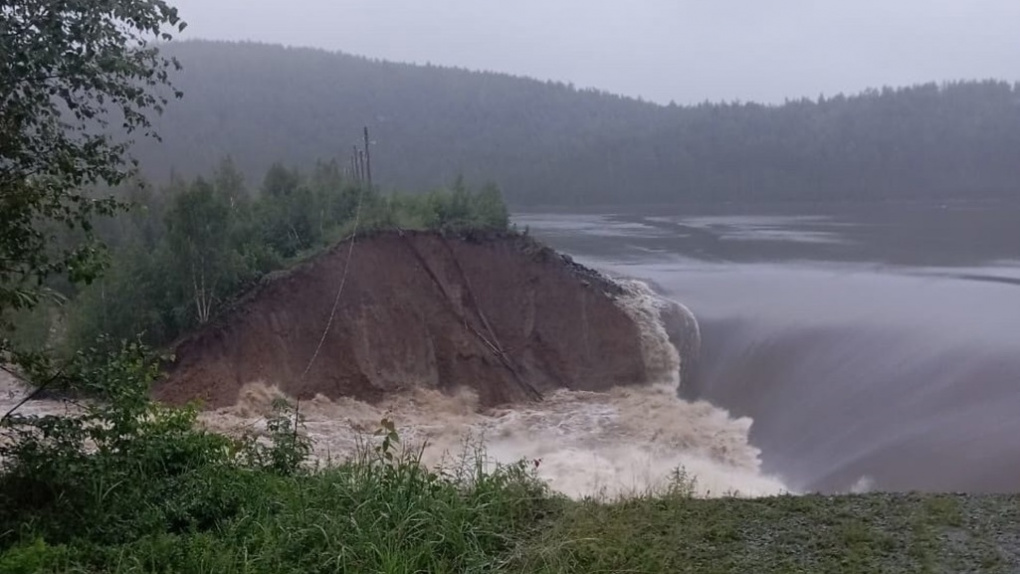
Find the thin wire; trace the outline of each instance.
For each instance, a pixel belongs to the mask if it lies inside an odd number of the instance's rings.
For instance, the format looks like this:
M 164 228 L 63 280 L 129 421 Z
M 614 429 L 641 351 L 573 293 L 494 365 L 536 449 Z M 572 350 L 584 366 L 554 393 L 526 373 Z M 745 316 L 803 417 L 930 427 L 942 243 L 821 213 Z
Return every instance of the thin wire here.
M 313 353 L 300 377 L 299 382 L 304 380 L 318 356 L 334 321 L 339 302 L 346 282 L 357 237 L 360 221 L 364 191 L 359 184 L 359 193 L 354 222 L 354 226 L 349 245 L 348 251 L 340 281 L 332 306 L 326 326 Z M 295 415 L 294 434 L 297 435 L 297 431 L 299 419 L 300 399 L 297 398 L 295 404 Z

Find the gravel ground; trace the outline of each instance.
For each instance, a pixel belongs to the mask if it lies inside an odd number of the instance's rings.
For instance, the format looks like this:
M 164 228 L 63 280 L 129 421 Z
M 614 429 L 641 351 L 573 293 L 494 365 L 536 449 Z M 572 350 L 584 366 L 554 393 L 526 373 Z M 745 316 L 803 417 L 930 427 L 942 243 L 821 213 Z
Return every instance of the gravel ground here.
M 1020 495 L 873 494 L 845 496 L 790 496 L 745 500 L 638 499 L 607 504 L 567 505 L 521 554 L 521 571 L 683 572 L 900 573 L 1020 572 Z

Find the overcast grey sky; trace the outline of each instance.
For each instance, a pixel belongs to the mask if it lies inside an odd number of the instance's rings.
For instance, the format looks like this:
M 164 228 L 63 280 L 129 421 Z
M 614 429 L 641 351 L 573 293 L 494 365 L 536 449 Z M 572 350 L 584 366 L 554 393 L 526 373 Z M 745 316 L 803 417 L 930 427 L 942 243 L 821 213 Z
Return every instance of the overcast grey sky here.
M 857 92 L 867 87 L 958 79 L 1020 79 L 1020 0 L 374 0 L 173 0 L 189 25 L 184 38 L 244 39 L 336 50 L 399 61 L 451 65 L 566 81 L 662 102 L 690 103 L 705 100 L 748 100 L 778 102 L 788 97 Z

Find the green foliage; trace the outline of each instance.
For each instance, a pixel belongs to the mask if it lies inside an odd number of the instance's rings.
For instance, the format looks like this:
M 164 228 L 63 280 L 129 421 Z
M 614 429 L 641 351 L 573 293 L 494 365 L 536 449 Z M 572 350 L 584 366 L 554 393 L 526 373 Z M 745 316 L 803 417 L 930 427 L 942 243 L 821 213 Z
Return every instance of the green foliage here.
M 437 189 L 424 194 L 414 195 L 399 195 L 391 197 L 388 206 L 388 223 L 404 229 L 424 229 L 446 231 L 484 230 L 497 231 L 506 231 L 510 224 L 508 211 L 499 187 L 492 183 L 488 183 L 477 192 L 470 191 L 459 177 L 451 189 Z M 377 222 L 369 226 L 385 227 Z
M 94 541 L 113 542 L 169 527 L 178 528 L 208 522 L 226 510 L 224 494 L 215 500 L 193 498 L 187 491 L 208 478 L 203 471 L 226 464 L 231 458 L 231 442 L 223 437 L 198 431 L 193 427 L 198 413 L 193 408 L 176 409 L 152 403 L 147 395 L 158 370 L 158 360 L 135 342 L 104 351 L 97 347 L 78 352 L 67 365 L 47 376 L 57 387 L 86 394 L 94 399 L 79 405 L 76 415 L 23 416 L 16 412 L 4 421 L 0 455 L 0 501 L 0 545 L 26 524 L 49 542 L 67 542 L 87 531 Z
M 88 390 L 95 400 L 79 405 L 80 413 L 63 416 L 12 416 L 3 423 L 0 457 L 0 572 L 119 571 L 206 571 L 293 572 L 326 571 L 413 571 L 454 572 L 488 570 L 497 567 L 548 506 L 545 489 L 523 463 L 486 470 L 480 457 L 456 473 L 425 469 L 418 452 L 398 451 L 399 440 L 392 422 L 382 421 L 382 443 L 347 462 L 324 468 L 301 468 L 309 452 L 309 443 L 296 432 L 301 420 L 285 402 L 277 403 L 267 424 L 268 444 L 250 437 L 234 440 L 198 429 L 195 409 L 154 405 L 146 395 L 157 369 L 156 357 L 134 342 L 106 352 L 98 348 L 80 352 L 58 375 L 61 383 Z
M 217 304 L 245 278 L 246 271 L 244 258 L 232 244 L 232 233 L 240 216 L 232 216 L 231 211 L 238 208 L 236 204 L 232 206 L 230 197 L 226 190 L 218 190 L 199 177 L 187 190 L 173 198 L 166 216 L 166 238 L 165 251 L 170 260 L 166 270 L 176 291 L 177 313 L 185 324 L 191 316 L 196 324 L 203 324 L 209 321 Z
M 373 446 L 341 464 L 286 473 L 251 457 L 251 442 L 212 437 L 195 429 L 190 412 L 167 410 L 131 423 L 123 416 L 150 406 L 114 397 L 107 427 L 125 429 L 128 434 L 95 431 L 102 444 L 113 444 L 143 467 L 137 471 L 109 449 L 81 449 L 78 424 L 49 425 L 48 452 L 21 447 L 9 451 L 20 456 L 0 469 L 0 572 L 207 572 L 211 573 L 352 572 L 852 572 L 1011 571 L 1020 565 L 1011 545 L 1020 520 L 1016 496 L 889 495 L 698 499 L 692 496 L 693 480 L 678 469 L 663 490 L 627 498 L 574 501 L 551 495 L 528 462 L 491 467 L 482 449 L 467 449 L 455 464 L 434 470 L 422 466 L 421 450 L 403 450 L 393 422 L 383 420 Z M 105 362 L 87 360 L 85 371 L 121 382 L 145 380 L 147 361 L 131 344 Z M 291 407 L 278 403 L 269 435 L 285 440 L 293 432 Z M 78 483 L 68 480 L 71 465 L 77 466 Z M 37 470 L 26 481 L 26 463 Z
M 168 100 L 159 90 L 170 87 L 169 73 L 178 67 L 176 60 L 162 57 L 150 39 L 170 40 L 169 30 L 184 30 L 175 10 L 160 0 L 127 0 L 120 2 L 13 0 L 0 5 L 0 145 L 0 322 L 10 310 L 30 309 L 39 303 L 43 285 L 54 274 L 65 274 L 71 283 L 91 281 L 99 272 L 102 262 L 97 244 L 92 240 L 92 217 L 112 214 L 124 205 L 112 197 L 95 199 L 80 191 L 91 184 L 117 185 L 126 179 L 130 165 L 127 148 L 131 134 L 153 135 L 147 113 L 161 113 Z
M 66 341 L 56 346 L 65 353 L 94 344 L 99 336 L 106 333 L 122 336 L 140 335 L 147 342 L 166 340 L 179 331 L 181 308 L 186 304 L 174 305 L 169 284 L 165 282 L 167 271 L 159 266 L 169 259 L 164 248 L 154 249 L 135 243 L 119 247 L 114 254 L 116 264 L 90 286 L 83 289 L 66 310 L 68 328 Z
M 130 187 L 122 193 L 140 206 L 99 230 L 104 240 L 114 248 L 109 273 L 79 293 L 68 308 L 68 337 L 63 348 L 71 350 L 89 345 L 104 333 L 117 339 L 141 336 L 146 343 L 159 346 L 206 322 L 267 273 L 350 237 L 356 224 L 363 234 L 388 229 L 427 229 L 456 232 L 471 230 L 507 231 L 509 216 L 499 188 L 491 183 L 473 192 L 460 177 L 450 189 L 438 189 L 422 195 L 382 194 L 344 179 L 335 163 L 319 163 L 308 178 L 279 164 L 270 167 L 259 192 L 251 193 L 230 158 L 224 160 L 209 180 L 200 177 L 189 183 L 177 179 L 151 195 Z
M 289 170 L 279 164 L 275 164 L 269 170 L 266 175 L 259 204 L 259 217 L 264 238 L 268 246 L 285 258 L 290 258 L 316 244 L 321 238 L 325 206 L 319 204 L 313 191 L 302 182 L 298 172 Z
M 310 440 L 298 431 L 303 419 L 298 411 L 292 408 L 288 401 L 278 398 L 272 405 L 272 414 L 266 421 L 268 444 L 258 441 L 256 437 L 248 436 L 243 455 L 248 466 L 261 469 L 282 476 L 294 475 L 301 470 L 301 465 L 310 455 L 312 446 Z
M 472 199 L 473 203 L 472 210 L 474 219 L 473 224 L 478 227 L 501 230 L 507 229 L 510 225 L 510 215 L 501 191 L 494 183 L 487 183 Z
M 41 537 L 29 543 L 8 549 L 0 555 L 0 572 L 7 574 L 34 574 L 40 572 L 52 572 L 67 571 L 69 566 L 68 561 L 70 553 L 66 547 L 61 545 L 55 546 L 48 545 Z
M 58 316 L 59 304 L 54 302 L 44 299 L 32 308 L 22 309 L 9 313 L 7 318 L 8 322 L 7 328 L 13 347 L 27 351 L 42 351 L 49 346 L 54 323 L 54 318 Z

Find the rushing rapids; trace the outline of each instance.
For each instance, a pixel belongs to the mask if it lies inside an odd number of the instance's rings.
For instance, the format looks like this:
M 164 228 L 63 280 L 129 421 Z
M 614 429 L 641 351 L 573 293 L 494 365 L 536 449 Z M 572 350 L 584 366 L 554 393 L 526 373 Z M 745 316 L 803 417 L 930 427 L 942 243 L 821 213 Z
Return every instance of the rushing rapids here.
M 789 491 L 778 479 L 761 474 L 759 452 L 747 442 L 751 419 L 730 417 L 728 413 L 704 401 L 686 401 L 677 397 L 682 361 L 660 317 L 666 309 L 674 315 L 690 316 L 686 309 L 658 297 L 643 283 L 626 280 L 621 305 L 640 325 L 643 359 L 657 379 L 650 384 L 616 387 L 603 392 L 556 390 L 540 401 L 482 408 L 475 393 L 465 389 L 452 395 L 425 388 L 390 395 L 376 405 L 350 398 L 329 399 L 321 395 L 301 404 L 305 430 L 314 442 L 316 458 L 335 461 L 354 454 L 373 434 L 383 417 L 394 421 L 406 449 L 424 448 L 424 461 L 431 465 L 453 464 L 459 457 L 481 445 L 492 462 L 537 461 L 537 472 L 555 490 L 571 496 L 627 496 L 660 490 L 678 469 L 694 480 L 695 492 L 702 496 L 729 495 L 756 496 L 776 494 Z M 212 428 L 225 432 L 260 429 L 273 400 L 283 396 L 278 389 L 254 382 L 244 388 L 236 405 L 204 413 L 202 420 Z
M 348 397 L 328 398 L 320 394 L 299 404 L 303 422 L 301 429 L 313 442 L 314 458 L 322 462 L 341 462 L 372 440 L 383 418 L 395 421 L 404 449 L 424 448 L 423 461 L 433 467 L 455 465 L 464 454 L 474 456 L 481 448 L 489 462 L 512 463 L 522 459 L 536 463 L 537 473 L 555 490 L 570 496 L 627 496 L 657 491 L 681 469 L 694 483 L 696 493 L 703 496 L 732 495 L 755 496 L 777 494 L 788 490 L 779 480 L 761 473 L 759 451 L 747 442 L 751 419 L 730 417 L 728 413 L 704 401 L 688 401 L 678 398 L 682 360 L 661 316 L 682 317 L 696 325 L 686 308 L 656 296 L 645 284 L 637 281 L 623 281 L 624 293 L 617 301 L 640 328 L 641 353 L 653 381 L 639 385 L 622 385 L 600 392 L 559 389 L 547 394 L 541 401 L 484 407 L 475 392 L 465 387 L 451 393 L 424 387 L 396 392 L 372 403 Z M 242 388 L 236 404 L 201 413 L 201 423 L 214 431 L 232 434 L 263 431 L 275 399 L 288 398 L 276 387 L 253 381 Z M 4 375 L 0 408 L 11 408 L 28 390 Z M 58 401 L 36 400 L 22 407 L 25 414 L 61 414 L 68 408 Z M 682 343 L 696 348 L 697 340 Z

